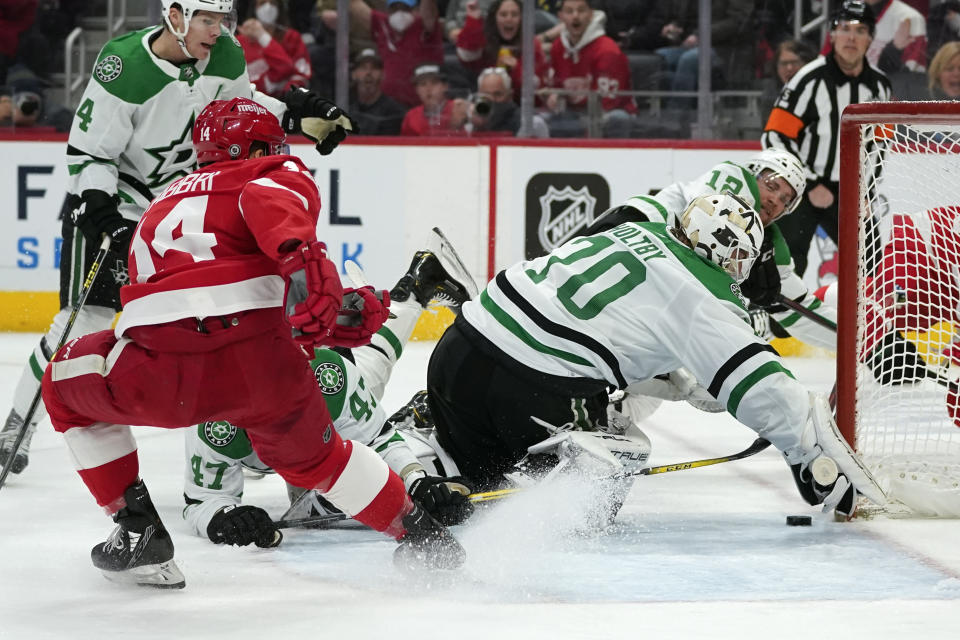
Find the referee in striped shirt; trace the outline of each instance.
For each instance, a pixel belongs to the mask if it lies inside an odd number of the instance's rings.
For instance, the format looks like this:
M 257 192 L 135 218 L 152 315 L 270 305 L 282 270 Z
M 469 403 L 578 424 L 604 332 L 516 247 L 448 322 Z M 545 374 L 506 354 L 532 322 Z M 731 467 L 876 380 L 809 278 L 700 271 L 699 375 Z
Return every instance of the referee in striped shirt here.
M 795 262 L 797 273 L 802 276 L 806 268 L 809 246 L 818 225 L 837 243 L 838 234 L 839 125 L 841 112 L 848 104 L 890 100 L 890 81 L 866 60 L 865 55 L 873 37 L 876 20 L 871 6 L 860 0 L 844 0 L 832 18 L 830 37 L 832 51 L 806 65 L 784 87 L 768 119 L 762 138 L 763 148 L 781 148 L 797 156 L 807 169 L 808 179 L 806 196 L 793 214 L 777 221 Z

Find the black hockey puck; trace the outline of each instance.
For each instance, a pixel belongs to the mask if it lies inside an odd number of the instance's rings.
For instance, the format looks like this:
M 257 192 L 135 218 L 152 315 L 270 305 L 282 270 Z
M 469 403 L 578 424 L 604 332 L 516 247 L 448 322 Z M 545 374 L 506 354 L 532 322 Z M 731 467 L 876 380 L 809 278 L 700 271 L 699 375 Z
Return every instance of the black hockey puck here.
M 812 517 L 807 515 L 792 515 L 786 517 L 786 524 L 789 526 L 812 526 Z

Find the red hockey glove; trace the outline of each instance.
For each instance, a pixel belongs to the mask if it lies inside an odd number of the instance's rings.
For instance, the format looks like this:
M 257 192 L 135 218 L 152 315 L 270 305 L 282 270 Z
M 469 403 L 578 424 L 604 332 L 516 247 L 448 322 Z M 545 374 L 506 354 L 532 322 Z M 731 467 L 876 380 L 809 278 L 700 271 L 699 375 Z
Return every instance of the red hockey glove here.
M 377 332 L 389 316 L 389 293 L 384 290 L 376 291 L 370 286 L 356 289 L 344 289 L 343 303 L 336 320 L 336 325 L 330 337 L 323 343 L 327 346 L 356 347 L 368 344 L 373 334 Z
M 282 258 L 279 264 L 279 270 L 286 282 L 284 297 L 284 317 L 293 329 L 293 337 L 300 344 L 310 346 L 328 341 L 336 325 L 337 315 L 344 294 L 336 266 L 326 256 L 324 243 L 311 241 Z

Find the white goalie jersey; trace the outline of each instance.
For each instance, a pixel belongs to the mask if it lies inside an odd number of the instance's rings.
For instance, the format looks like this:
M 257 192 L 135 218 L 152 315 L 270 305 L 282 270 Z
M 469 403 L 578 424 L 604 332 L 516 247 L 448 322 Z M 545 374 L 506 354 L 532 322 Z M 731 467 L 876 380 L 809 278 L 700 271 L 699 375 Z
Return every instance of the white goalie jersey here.
M 178 66 L 155 55 L 149 46 L 163 27 L 152 27 L 114 38 L 102 49 L 74 117 L 67 148 L 68 192 L 79 195 L 92 188 L 120 196 L 120 214 L 137 220 L 153 198 L 170 183 L 196 169 L 196 157 L 192 142 L 192 128 L 196 116 L 211 100 L 243 97 L 255 99 L 280 118 L 287 108 L 281 101 L 252 91 L 241 46 L 225 29 L 206 59 Z
M 724 271 L 672 238 L 663 223 L 625 223 L 607 232 L 572 240 L 548 255 L 521 263 L 498 274 L 477 299 L 462 306 L 462 317 L 509 356 L 531 368 L 556 376 L 602 380 L 618 388 L 684 367 L 740 421 L 784 451 L 797 446 L 806 421 L 809 403 L 807 394 L 781 362 L 774 349 L 753 334 L 738 284 Z
M 761 206 L 756 178 L 746 168 L 731 162 L 722 162 L 690 182 L 679 182 L 669 185 L 653 196 L 635 196 L 622 203 L 639 211 L 639 219 L 651 222 L 665 222 L 668 226 L 673 225 L 677 218 L 695 198 L 727 191 L 738 196 L 757 211 Z M 791 254 L 775 223 L 765 229 L 773 241 L 776 262 L 781 282 L 781 293 L 828 320 L 836 323 L 836 309 L 823 304 L 808 288 L 795 272 Z M 832 350 L 836 350 L 836 333 L 789 309 L 771 311 L 770 316 L 794 336 L 806 343 Z

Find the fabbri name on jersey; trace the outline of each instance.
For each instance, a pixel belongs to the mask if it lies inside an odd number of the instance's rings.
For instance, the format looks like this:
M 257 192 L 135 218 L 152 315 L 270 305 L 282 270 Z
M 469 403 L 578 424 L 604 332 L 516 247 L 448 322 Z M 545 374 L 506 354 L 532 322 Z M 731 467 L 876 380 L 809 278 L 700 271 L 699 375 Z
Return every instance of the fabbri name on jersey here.
M 192 173 L 174 182 L 165 189 L 157 199 L 160 200 L 170 196 L 186 192 L 211 190 L 213 180 L 221 171 Z

